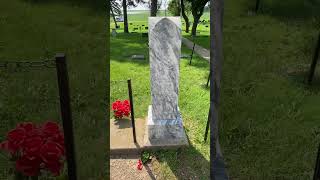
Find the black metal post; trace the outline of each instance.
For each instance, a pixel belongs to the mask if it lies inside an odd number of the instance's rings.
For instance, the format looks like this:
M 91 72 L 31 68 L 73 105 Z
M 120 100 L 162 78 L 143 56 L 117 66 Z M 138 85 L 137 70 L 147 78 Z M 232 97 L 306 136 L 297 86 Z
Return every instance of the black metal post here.
M 256 0 L 256 2 L 255 13 L 257 13 L 259 9 L 260 5 L 260 0 Z
M 130 101 L 131 113 L 131 118 L 133 131 L 133 135 L 134 143 L 137 143 L 136 138 L 135 124 L 134 113 L 133 99 L 132 92 L 131 79 L 129 79 L 128 81 L 127 79 L 128 85 L 129 97 Z
M 76 163 L 74 145 L 74 140 L 73 127 L 71 109 L 70 103 L 69 84 L 68 73 L 67 69 L 66 56 L 63 54 L 57 54 L 55 57 L 57 73 L 60 101 L 61 115 L 63 123 L 64 138 L 66 151 L 66 156 L 68 171 L 68 179 L 71 180 L 77 180 Z
M 317 62 L 319 58 L 320 44 L 320 32 L 319 35 L 317 44 L 314 54 L 313 60 L 310 67 L 310 72 L 308 78 L 308 83 L 311 84 L 314 74 Z
M 195 42 L 194 42 L 191 55 L 189 65 L 191 65 L 192 60 L 194 52 L 195 44 Z
M 208 77 L 207 83 L 206 85 L 208 88 L 210 80 L 211 76 L 211 72 L 210 70 Z
M 209 128 L 211 116 L 211 111 L 209 107 L 209 110 L 208 117 L 207 121 L 205 133 L 204 138 L 204 142 L 208 141 L 207 140 L 207 139 Z
M 317 157 L 315 169 L 314 173 L 314 177 L 313 180 L 320 180 L 320 144 L 319 144 Z

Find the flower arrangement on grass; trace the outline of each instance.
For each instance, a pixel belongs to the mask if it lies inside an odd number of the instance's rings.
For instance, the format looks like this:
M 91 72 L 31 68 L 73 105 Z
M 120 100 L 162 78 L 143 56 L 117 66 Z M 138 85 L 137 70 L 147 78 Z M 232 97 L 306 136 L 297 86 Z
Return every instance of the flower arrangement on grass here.
M 124 117 L 124 116 L 129 117 L 130 113 L 131 113 L 131 109 L 130 102 L 127 100 L 122 101 L 120 100 L 116 100 L 116 101 L 112 103 L 112 111 L 113 109 L 115 119 L 120 119 Z
M 20 175 L 20 179 L 25 179 L 32 176 L 32 179 L 37 179 L 41 174 L 41 172 L 50 173 L 54 176 L 59 176 L 64 163 L 65 155 L 64 136 L 59 125 L 54 122 L 49 121 L 41 125 L 37 125 L 33 123 L 29 122 L 21 123 L 17 125 L 15 129 L 13 129 L 7 133 L 6 140 L 0 143 L 0 150 L 5 151 L 8 155 L 10 160 L 14 162 L 15 169 L 15 173 L 16 177 Z

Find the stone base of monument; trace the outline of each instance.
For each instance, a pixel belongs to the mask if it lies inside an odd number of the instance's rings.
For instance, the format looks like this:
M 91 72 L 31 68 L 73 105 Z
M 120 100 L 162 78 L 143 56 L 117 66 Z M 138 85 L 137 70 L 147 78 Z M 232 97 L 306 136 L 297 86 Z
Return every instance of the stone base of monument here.
M 152 118 L 152 106 L 150 105 L 148 109 L 148 117 L 146 123 L 146 128 L 144 138 L 144 148 L 147 149 L 161 149 L 176 148 L 185 147 L 189 145 L 189 142 L 182 123 L 182 119 L 179 112 L 179 117 L 175 120 L 160 120 L 154 121 Z
M 143 150 L 144 135 L 145 127 L 145 119 L 136 118 L 135 122 L 136 132 L 137 143 L 134 143 L 132 129 L 131 120 L 127 119 L 123 119 L 119 120 L 110 119 L 110 155 L 133 155 L 140 154 Z

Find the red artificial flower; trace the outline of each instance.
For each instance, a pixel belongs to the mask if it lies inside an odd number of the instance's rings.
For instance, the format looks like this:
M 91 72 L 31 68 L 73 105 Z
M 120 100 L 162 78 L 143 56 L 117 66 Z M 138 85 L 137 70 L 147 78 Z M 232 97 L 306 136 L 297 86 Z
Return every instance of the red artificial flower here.
M 48 121 L 41 126 L 37 126 L 34 124 L 29 122 L 25 123 L 21 123 L 16 126 L 16 128 L 8 132 L 6 140 L 0 143 L 0 149 L 8 152 L 16 156 L 16 170 L 20 172 L 26 176 L 39 176 L 40 170 L 44 169 L 50 171 L 53 175 L 58 176 L 63 166 L 62 160 L 65 155 L 64 134 L 60 131 L 60 127 L 57 123 Z
M 8 141 L 6 140 L 7 141 L 3 141 L 0 145 L 0 150 L 2 150 L 8 152 L 12 155 L 16 153 L 18 149 L 19 148 Z
M 47 137 L 53 136 L 54 135 L 60 133 L 60 128 L 58 124 L 54 122 L 49 121 L 47 122 L 41 127 L 42 129 L 43 134 Z
M 50 141 L 47 141 L 42 147 L 40 151 L 40 156 L 45 165 L 46 169 L 47 167 L 49 171 L 56 175 L 59 170 L 60 173 L 60 169 L 57 169 L 58 167 L 61 168 L 60 162 L 62 158 L 64 153 L 61 149 L 61 146 L 58 144 L 54 142 Z
M 17 128 L 21 128 L 25 130 L 27 132 L 29 132 L 36 128 L 36 127 L 33 123 L 29 122 L 23 122 L 25 123 L 20 123 L 15 127 Z
M 19 128 L 14 129 L 8 132 L 7 136 L 8 144 L 9 147 L 12 152 L 12 153 L 16 153 L 22 145 L 26 137 L 26 131 L 22 128 L 19 127 Z
M 130 108 L 130 102 L 128 100 L 124 100 L 122 103 L 120 100 L 115 101 L 112 105 L 112 109 L 114 112 L 115 119 L 116 118 L 122 118 L 123 116 L 127 116 L 127 118 L 130 114 L 131 109 Z
M 41 148 L 44 143 L 44 142 L 43 138 L 39 136 L 34 136 L 36 137 L 32 137 L 25 139 L 23 146 L 23 151 L 25 154 L 32 155 L 39 155 L 40 151 Z
M 138 162 L 137 167 L 138 170 L 142 170 L 143 166 L 142 162 L 139 158 Z
M 34 156 L 24 155 L 16 161 L 16 170 L 20 172 L 26 176 L 35 176 L 39 175 L 40 171 L 40 168 L 41 160 L 38 156 Z
M 64 137 L 63 133 L 59 132 L 61 133 L 58 133 L 48 138 L 47 137 L 47 141 L 49 141 L 54 142 L 58 144 L 61 151 L 62 151 L 63 155 L 65 155 L 65 148 Z

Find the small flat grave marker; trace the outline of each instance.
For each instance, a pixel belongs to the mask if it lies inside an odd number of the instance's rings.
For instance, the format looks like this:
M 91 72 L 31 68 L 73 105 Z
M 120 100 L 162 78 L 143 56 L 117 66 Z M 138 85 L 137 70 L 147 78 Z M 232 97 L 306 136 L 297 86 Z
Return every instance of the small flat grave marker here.
M 148 27 L 145 27 L 145 30 L 148 30 Z
M 190 58 L 192 56 L 187 54 L 183 54 L 179 57 L 182 58 Z
M 132 60 L 144 60 L 145 58 L 145 56 L 140 54 L 141 55 L 137 54 L 139 55 L 132 55 L 131 59 L 132 57 Z

